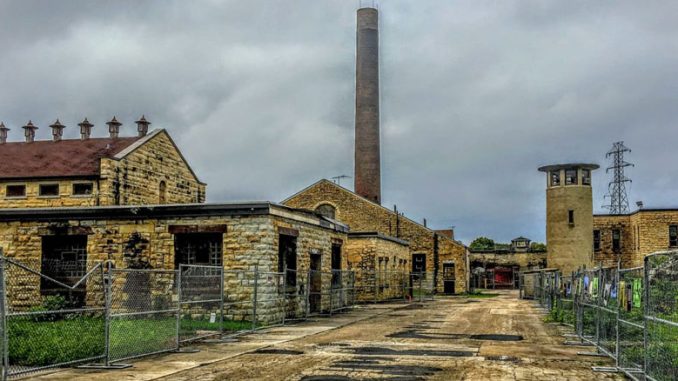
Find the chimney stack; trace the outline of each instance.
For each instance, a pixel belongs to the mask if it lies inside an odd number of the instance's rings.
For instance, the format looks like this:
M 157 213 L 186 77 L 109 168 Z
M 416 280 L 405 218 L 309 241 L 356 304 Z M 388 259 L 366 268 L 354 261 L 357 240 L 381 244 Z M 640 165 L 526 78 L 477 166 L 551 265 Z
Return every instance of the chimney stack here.
M 119 134 L 120 126 L 123 124 L 118 121 L 117 120 L 115 116 L 114 116 L 111 121 L 107 122 L 106 124 L 108 125 L 109 129 L 110 138 L 114 139 L 118 138 Z
M 138 130 L 138 137 L 142 137 L 146 135 L 148 131 L 148 127 L 151 123 L 146 120 L 144 114 L 140 119 L 135 122 L 137 124 Z
M 66 127 L 60 123 L 59 119 L 57 119 L 54 124 L 48 126 L 52 129 L 53 141 L 57 142 L 58 141 L 62 140 L 63 133 L 63 129 Z
M 379 75 L 379 44 L 378 21 L 378 10 L 373 7 L 364 7 L 357 10 L 357 39 L 356 62 L 356 93 L 355 126 L 355 192 L 360 195 L 376 203 L 381 203 L 380 152 Z
M 83 122 L 79 123 L 78 125 L 80 128 L 81 139 L 83 140 L 87 140 L 90 138 L 91 134 L 91 130 L 93 126 L 94 125 L 90 123 L 86 117 Z
M 33 125 L 31 120 L 30 119 L 26 126 L 21 127 L 24 129 L 25 133 L 25 141 L 28 143 L 33 142 L 35 139 L 35 131 L 39 128 Z
M 10 129 L 5 126 L 3 122 L 0 122 L 0 144 L 5 144 L 7 140 L 8 132 Z

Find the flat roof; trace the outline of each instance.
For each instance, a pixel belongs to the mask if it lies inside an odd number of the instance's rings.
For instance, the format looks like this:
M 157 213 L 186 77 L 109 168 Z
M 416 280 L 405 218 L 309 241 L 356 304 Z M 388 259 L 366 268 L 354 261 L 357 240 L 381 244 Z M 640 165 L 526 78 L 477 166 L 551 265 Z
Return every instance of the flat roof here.
M 542 172 L 547 172 L 557 170 L 573 168 L 573 167 L 593 170 L 598 169 L 600 165 L 593 163 L 566 163 L 562 164 L 557 164 L 542 166 L 537 169 Z

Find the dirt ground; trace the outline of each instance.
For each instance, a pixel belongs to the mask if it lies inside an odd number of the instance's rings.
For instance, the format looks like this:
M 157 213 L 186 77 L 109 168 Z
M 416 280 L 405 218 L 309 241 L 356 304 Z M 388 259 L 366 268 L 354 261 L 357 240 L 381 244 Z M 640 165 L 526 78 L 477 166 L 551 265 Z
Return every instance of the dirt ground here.
M 135 364 L 136 370 L 96 372 L 76 371 L 60 372 L 41 377 L 47 379 L 148 380 L 152 379 L 196 381 L 219 380 L 288 380 L 319 381 L 373 380 L 615 380 L 624 378 L 618 374 L 592 372 L 591 366 L 611 366 L 611 361 L 601 357 L 576 355 L 578 351 L 592 351 L 591 347 L 564 345 L 566 328 L 543 322 L 543 316 L 531 301 L 518 300 L 517 292 L 505 291 L 495 298 L 475 299 L 452 297 L 421 304 L 368 306 L 346 314 L 288 327 L 281 327 L 241 337 L 237 343 L 201 345 L 202 355 L 177 354 L 154 357 L 143 362 L 151 365 Z M 240 351 L 223 358 L 225 348 Z M 189 356 L 201 356 L 202 361 L 190 360 Z M 208 356 L 221 354 L 223 359 Z

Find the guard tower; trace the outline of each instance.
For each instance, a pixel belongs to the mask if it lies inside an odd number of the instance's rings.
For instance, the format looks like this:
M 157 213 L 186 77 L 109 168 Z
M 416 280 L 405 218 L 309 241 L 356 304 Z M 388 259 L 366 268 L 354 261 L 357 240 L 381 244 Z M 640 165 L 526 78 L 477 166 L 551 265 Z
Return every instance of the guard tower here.
M 538 170 L 547 174 L 546 211 L 547 267 L 560 269 L 564 274 L 568 274 L 583 266 L 590 268 L 593 263 L 593 210 L 591 180 L 591 172 L 600 167 L 596 164 L 573 163 L 542 166 Z

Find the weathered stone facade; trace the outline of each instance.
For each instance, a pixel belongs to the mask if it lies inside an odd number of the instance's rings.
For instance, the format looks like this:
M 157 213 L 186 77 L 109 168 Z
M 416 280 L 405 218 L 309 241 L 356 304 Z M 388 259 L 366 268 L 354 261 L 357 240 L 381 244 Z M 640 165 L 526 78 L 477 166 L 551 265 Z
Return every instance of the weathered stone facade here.
M 606 266 L 616 266 L 619 260 L 623 267 L 633 267 L 642 266 L 644 257 L 651 253 L 677 248 L 671 245 L 670 236 L 670 226 L 678 226 L 678 209 L 663 209 L 643 208 L 629 214 L 621 215 L 606 215 L 602 214 L 593 216 L 593 234 L 599 234 L 600 243 L 594 252 L 594 260 L 596 264 L 601 263 Z M 615 229 L 619 231 L 618 248 L 613 247 L 613 233 Z
M 252 289 L 254 269 L 260 273 L 259 297 L 270 300 L 257 305 L 261 319 L 272 319 L 286 311 L 276 298 L 279 292 L 279 238 L 282 233 L 296 235 L 296 258 L 298 278 L 294 295 L 304 295 L 306 284 L 304 274 L 308 273 L 310 253 L 321 254 L 322 271 L 331 272 L 330 254 L 332 245 L 345 245 L 348 229 L 343 225 L 329 221 L 312 214 L 269 203 L 241 204 L 98 208 L 56 209 L 34 209 L 30 211 L 6 209 L 0 211 L 0 244 L 5 256 L 27 263 L 39 263 L 42 257 L 43 237 L 85 235 L 87 263 L 111 260 L 116 268 L 128 268 L 131 261 L 142 262 L 152 269 L 175 269 L 175 246 L 176 232 L 193 233 L 223 231 L 223 266 L 225 270 L 225 289 L 230 303 L 240 302 L 240 317 L 251 314 Z M 9 292 L 19 292 L 24 295 L 23 300 L 39 299 L 40 281 L 20 284 L 20 291 L 8 289 Z M 298 297 L 291 302 L 298 315 L 306 309 L 304 297 Z M 348 269 L 348 263 L 346 255 L 342 255 L 341 269 Z M 329 309 L 329 300 L 321 299 L 321 310 Z M 331 285 L 323 280 L 322 289 L 328 289 Z M 134 255 L 130 255 L 130 247 L 134 248 Z M 20 303 L 23 298 L 13 298 Z
M 282 202 L 292 207 L 314 210 L 323 205 L 330 205 L 335 211 L 335 219 L 349 225 L 352 232 L 375 232 L 405 240 L 409 243 L 411 254 L 426 254 L 426 270 L 434 276 L 437 292 L 443 292 L 444 282 L 441 275 L 443 262 L 453 263 L 455 270 L 455 292 L 460 293 L 466 291 L 468 280 L 466 247 L 462 244 L 449 238 L 447 234 L 440 234 L 395 212 L 381 206 L 327 180 L 321 180 Z
M 378 301 L 396 298 L 403 298 L 409 278 L 410 262 L 409 244 L 405 241 L 375 233 L 349 233 L 348 241 L 345 248 L 349 268 L 355 271 L 355 286 L 357 290 L 356 296 L 358 301 Z
M 200 182 L 168 134 L 165 130 L 155 130 L 148 135 L 140 138 L 131 145 L 109 157 L 101 157 L 98 170 L 94 174 L 80 175 L 56 175 L 52 177 L 35 177 L 33 173 L 26 173 L 20 178 L 0 178 L 0 208 L 31 208 L 122 205 L 142 205 L 192 203 L 201 203 L 205 201 L 206 184 Z M 40 196 L 39 191 L 40 185 L 58 185 L 58 195 Z M 25 186 L 25 195 L 10 197 L 7 193 L 8 187 L 14 185 Z M 86 185 L 92 189 L 83 194 L 76 194 L 76 186 L 80 184 Z M 57 145 L 63 142 L 53 142 Z

